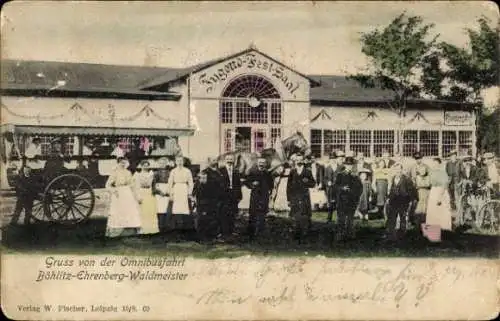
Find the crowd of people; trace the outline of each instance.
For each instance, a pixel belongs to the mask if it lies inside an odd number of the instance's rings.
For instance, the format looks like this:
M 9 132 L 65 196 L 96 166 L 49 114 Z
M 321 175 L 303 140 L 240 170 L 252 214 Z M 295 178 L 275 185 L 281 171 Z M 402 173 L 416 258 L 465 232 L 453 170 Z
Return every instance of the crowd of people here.
M 341 241 L 355 238 L 354 220 L 357 215 L 366 222 L 373 215 L 384 216 L 386 224 L 386 238 L 390 240 L 400 239 L 410 227 L 436 228 L 440 230 L 452 230 L 452 215 L 459 205 L 460 196 L 468 189 L 476 191 L 486 187 L 498 194 L 499 188 L 499 178 L 494 154 L 486 153 L 479 158 L 467 157 L 458 160 L 456 151 L 452 151 L 445 165 L 440 158 L 434 158 L 430 166 L 423 162 L 423 156 L 418 152 L 413 155 L 415 160 L 412 166 L 406 168 L 402 162 L 393 160 L 388 153 L 370 163 L 366 161 L 362 153 L 355 154 L 338 151 L 331 154 L 328 162 L 322 166 L 315 158 L 298 153 L 293 155 L 288 164 L 271 171 L 267 158 L 259 157 L 247 175 L 243 176 L 236 167 L 234 156 L 229 154 L 221 161 L 215 158 L 208 159 L 207 166 L 195 177 L 190 169 L 184 166 L 185 159 L 182 155 L 175 156 L 175 165 L 169 158 L 161 157 L 152 165 L 147 159 L 134 163 L 123 154 L 117 155 L 117 166 L 106 182 L 106 189 L 110 191 L 111 197 L 105 235 L 107 239 L 128 236 L 147 237 L 158 234 L 166 236 L 173 230 L 187 230 L 201 240 L 217 240 L 223 242 L 236 238 L 235 222 L 240 213 L 239 205 L 243 197 L 242 187 L 246 186 L 250 191 L 247 232 L 250 240 L 258 239 L 266 229 L 266 216 L 270 211 L 271 200 L 278 187 L 276 183 L 286 177 L 284 192 L 289 210 L 289 217 L 294 221 L 293 236 L 298 242 L 302 242 L 311 229 L 312 206 L 311 193 L 318 190 L 324 193 L 327 206 L 327 224 L 333 224 L 335 211 L 335 240 Z M 36 186 L 30 182 L 30 168 L 24 165 L 16 181 L 17 202 L 12 220 L 14 225 L 25 210 L 25 224 L 29 222 Z M 53 147 L 53 157 L 49 157 L 45 166 L 47 170 L 62 168 L 61 144 L 55 140 Z

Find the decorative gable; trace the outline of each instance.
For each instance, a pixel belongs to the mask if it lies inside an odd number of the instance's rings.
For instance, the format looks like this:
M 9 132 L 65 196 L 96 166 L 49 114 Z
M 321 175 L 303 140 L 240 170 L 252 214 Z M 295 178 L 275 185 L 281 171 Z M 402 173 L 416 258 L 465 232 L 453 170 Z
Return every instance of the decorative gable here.
M 283 100 L 304 101 L 309 101 L 309 90 L 312 80 L 274 59 L 266 55 L 255 49 L 251 48 L 242 52 L 219 61 L 212 65 L 207 66 L 193 73 L 190 77 L 191 94 L 193 98 L 217 98 L 221 97 L 224 90 L 233 80 L 245 75 L 254 75 L 262 78 L 272 83 Z

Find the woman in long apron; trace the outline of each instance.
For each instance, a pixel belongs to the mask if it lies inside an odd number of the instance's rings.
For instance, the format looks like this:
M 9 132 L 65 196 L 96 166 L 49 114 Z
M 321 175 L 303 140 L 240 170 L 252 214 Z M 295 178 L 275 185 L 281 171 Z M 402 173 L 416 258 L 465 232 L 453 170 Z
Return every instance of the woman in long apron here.
M 159 233 L 157 213 L 156 199 L 153 193 L 152 185 L 154 173 L 150 169 L 150 163 L 147 161 L 143 161 L 137 166 L 137 170 L 133 177 L 136 185 L 137 190 L 139 195 L 141 219 L 141 228 L 139 232 L 142 235 L 150 235 Z
M 170 172 L 168 182 L 168 188 L 171 199 L 171 216 L 174 224 L 174 228 L 186 229 L 186 225 L 188 224 L 191 212 L 189 203 L 193 189 L 193 179 L 191 171 L 184 166 L 184 158 L 181 156 L 176 156 L 176 167 Z
M 138 202 L 138 196 L 135 189 L 132 174 L 127 170 L 128 162 L 124 157 L 117 158 L 117 166 L 114 172 L 110 175 L 106 184 L 106 189 L 110 190 L 111 194 L 111 198 L 107 223 L 105 236 L 111 238 L 126 236 L 136 235 L 141 225 L 141 219 L 140 210 Z
M 427 225 L 439 226 L 441 230 L 452 230 L 452 216 L 450 206 L 450 199 L 447 187 L 448 187 L 449 179 L 445 169 L 442 165 L 440 158 L 435 158 L 433 166 L 430 176 L 431 178 L 431 189 L 429 193 L 428 201 L 427 205 L 426 222 Z
M 415 182 L 418 193 L 419 200 L 415 209 L 415 214 L 417 222 L 419 227 L 421 222 L 425 222 L 425 215 L 427 211 L 427 204 L 431 186 L 430 174 L 425 166 L 419 166 L 416 170 Z

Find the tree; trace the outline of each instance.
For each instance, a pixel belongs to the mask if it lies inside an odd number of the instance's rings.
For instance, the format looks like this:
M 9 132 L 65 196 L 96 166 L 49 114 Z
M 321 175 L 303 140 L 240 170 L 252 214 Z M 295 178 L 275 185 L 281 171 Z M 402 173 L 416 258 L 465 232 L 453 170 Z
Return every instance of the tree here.
M 434 24 L 424 24 L 422 17 L 416 16 L 407 16 L 405 12 L 396 17 L 387 27 L 362 34 L 360 40 L 363 53 L 370 58 L 370 64 L 365 73 L 359 73 L 347 78 L 357 80 L 364 88 L 371 88 L 376 87 L 392 91 L 394 97 L 389 103 L 390 108 L 397 113 L 400 118 L 400 127 L 398 131 L 399 138 L 402 132 L 402 120 L 406 115 L 407 103 L 410 98 L 417 98 L 425 94 L 436 95 L 440 93 L 443 75 L 439 72 L 432 74 L 436 70 L 436 64 L 439 65 L 439 55 L 436 44 L 438 35 L 430 36 Z M 402 139 L 397 139 L 400 143 L 399 150 L 401 152 Z
M 444 78 L 448 81 L 450 86 L 449 93 L 443 94 L 442 98 L 458 101 L 482 103 L 481 92 L 482 90 L 493 86 L 497 86 L 499 82 L 499 70 L 500 66 L 499 59 L 500 55 L 499 50 L 499 37 L 500 27 L 492 28 L 488 19 L 483 16 L 477 20 L 479 26 L 478 30 L 470 29 L 466 29 L 469 39 L 468 47 L 463 48 L 444 42 L 439 44 L 442 58 L 446 64 L 446 70 L 441 71 Z
M 481 108 L 477 108 L 477 144 L 480 150 L 500 151 L 499 134 L 498 111 L 490 115 L 485 113 L 483 100 L 481 94 L 483 90 L 499 85 L 500 51 L 499 44 L 500 24 L 495 27 L 490 26 L 491 21 L 484 17 L 477 19 L 478 26 L 477 31 L 470 28 L 466 29 L 469 39 L 467 47 L 463 48 L 444 42 L 439 45 L 442 58 L 446 64 L 446 70 L 439 71 L 450 86 L 449 92 L 443 94 L 442 99 L 477 103 Z

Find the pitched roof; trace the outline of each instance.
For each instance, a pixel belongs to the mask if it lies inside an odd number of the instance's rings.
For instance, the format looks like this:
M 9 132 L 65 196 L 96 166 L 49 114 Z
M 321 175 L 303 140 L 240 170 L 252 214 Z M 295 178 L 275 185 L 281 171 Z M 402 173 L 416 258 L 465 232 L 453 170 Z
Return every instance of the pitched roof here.
M 73 87 L 85 88 L 90 87 L 123 89 L 128 88 L 137 88 L 137 84 L 142 81 L 151 77 L 163 75 L 168 72 L 174 72 L 178 69 L 170 68 L 149 67 L 139 66 L 111 65 L 100 64 L 45 61 L 7 60 L 2 60 L 1 64 L 2 74 L 2 84 L 7 83 L 47 85 L 51 86 L 56 85 L 58 80 L 62 80 L 66 81 L 66 85 Z
M 162 86 L 171 82 L 182 80 L 186 79 L 191 73 L 195 73 L 203 70 L 217 64 L 222 62 L 253 51 L 257 52 L 268 59 L 291 70 L 297 74 L 309 80 L 311 87 L 315 87 L 320 86 L 320 83 L 306 75 L 303 74 L 287 66 L 281 62 L 251 46 L 246 49 L 230 55 L 215 59 L 199 64 L 189 67 L 179 71 L 176 76 L 172 74 L 166 75 L 161 76 L 157 78 L 151 78 L 150 82 L 145 82 L 141 84 L 141 88 L 148 89 L 153 89 Z
M 134 99 L 134 97 L 152 97 L 156 95 L 158 99 L 167 99 L 167 95 L 174 99 L 179 99 L 179 94 L 168 90 L 166 84 L 183 79 L 193 72 L 197 72 L 227 59 L 256 49 L 250 48 L 239 53 L 186 68 L 149 67 L 139 66 L 111 65 L 83 63 L 45 61 L 1 60 L 1 88 L 4 93 L 7 91 L 20 93 L 23 89 L 26 93 L 44 91 L 53 93 L 64 92 L 63 96 L 84 94 L 86 96 L 97 93 L 93 96 L 109 96 Z M 342 104 L 351 105 L 366 103 L 378 104 L 391 100 L 393 95 L 390 91 L 377 88 L 364 88 L 353 80 L 347 80 L 345 76 L 333 75 L 301 75 L 311 80 L 310 98 L 312 104 L 325 106 Z M 440 102 L 444 104 L 459 104 L 452 102 Z M 414 102 L 430 101 L 421 99 Z M 276 60 L 264 54 L 269 59 Z
M 357 101 L 364 100 L 381 102 L 392 98 L 392 92 L 378 88 L 363 88 L 359 83 L 354 80 L 348 80 L 345 76 L 325 75 L 311 75 L 310 77 L 321 83 L 321 86 L 315 88 L 311 88 L 310 91 L 311 100 L 324 101 L 336 101 L 340 102 L 351 101 Z

